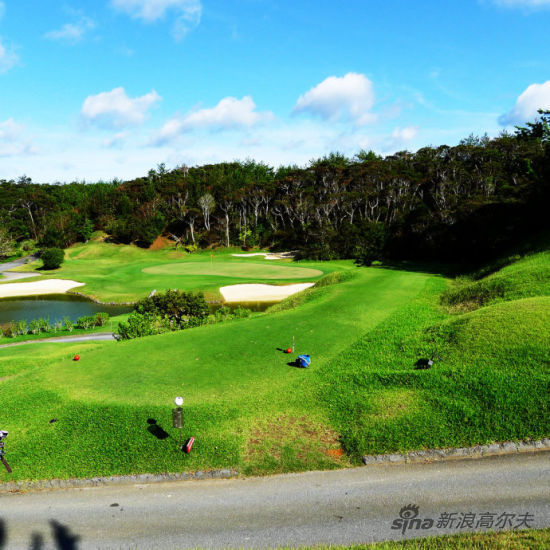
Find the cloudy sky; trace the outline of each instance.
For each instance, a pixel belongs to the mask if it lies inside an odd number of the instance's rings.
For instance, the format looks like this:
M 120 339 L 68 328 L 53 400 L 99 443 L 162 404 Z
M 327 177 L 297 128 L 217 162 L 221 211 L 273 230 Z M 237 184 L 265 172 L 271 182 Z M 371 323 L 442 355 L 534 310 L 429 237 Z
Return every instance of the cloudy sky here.
M 0 179 L 16 178 L 25 174 L 40 182 L 140 177 L 163 161 L 169 167 L 251 158 L 274 165 L 296 163 L 300 165 L 334 150 L 352 155 L 365 148 L 383 154 L 430 145 L 454 144 L 471 133 L 495 135 L 535 117 L 538 108 L 550 108 L 550 0 L 292 0 L 0 0 Z

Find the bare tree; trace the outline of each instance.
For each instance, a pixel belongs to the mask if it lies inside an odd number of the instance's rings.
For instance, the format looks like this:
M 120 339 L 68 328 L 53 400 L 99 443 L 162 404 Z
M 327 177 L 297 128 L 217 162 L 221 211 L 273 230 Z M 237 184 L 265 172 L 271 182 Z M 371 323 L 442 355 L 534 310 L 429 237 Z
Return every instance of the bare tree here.
M 210 229 L 210 215 L 213 210 L 215 206 L 215 202 L 214 198 L 210 193 L 206 193 L 198 199 L 198 204 L 202 211 L 204 222 L 205 227 L 208 232 Z

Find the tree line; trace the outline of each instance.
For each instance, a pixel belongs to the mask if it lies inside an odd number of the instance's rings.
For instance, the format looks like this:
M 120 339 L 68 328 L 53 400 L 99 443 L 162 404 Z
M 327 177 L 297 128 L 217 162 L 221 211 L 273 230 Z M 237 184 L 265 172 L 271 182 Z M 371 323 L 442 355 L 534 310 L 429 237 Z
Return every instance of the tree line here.
M 368 263 L 377 257 L 475 260 L 492 255 L 534 231 L 547 227 L 550 192 L 550 111 L 540 111 L 537 120 L 495 138 L 470 136 L 455 146 L 424 147 L 414 153 L 403 151 L 384 157 L 363 150 L 351 159 L 337 152 L 312 161 L 305 167 L 283 166 L 276 169 L 258 161 L 228 162 L 167 170 L 163 163 L 145 176 L 129 181 L 57 184 L 38 184 L 23 176 L 16 181 L 0 180 L 0 254 L 5 256 L 11 242 L 30 247 L 29 242 L 42 247 L 64 247 L 89 239 L 94 229 L 106 232 L 112 241 L 147 247 L 160 235 L 168 236 L 178 245 L 190 250 L 214 246 L 271 247 L 275 249 L 299 249 L 304 256 L 318 259 L 357 258 Z

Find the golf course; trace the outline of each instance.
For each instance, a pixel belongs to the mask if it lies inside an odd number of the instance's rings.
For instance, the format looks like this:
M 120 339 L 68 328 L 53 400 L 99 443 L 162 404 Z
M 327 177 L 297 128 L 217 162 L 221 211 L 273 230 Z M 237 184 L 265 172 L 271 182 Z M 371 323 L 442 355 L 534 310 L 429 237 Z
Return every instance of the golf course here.
M 169 248 L 153 250 L 90 241 L 67 249 L 64 265 L 47 276 L 85 283 L 77 291 L 102 302 L 129 302 L 166 289 L 201 291 L 209 298 L 220 300 L 220 286 L 265 283 L 279 285 L 308 282 L 316 284 L 251 317 L 121 342 L 45 343 L 0 349 L 0 426 L 11 433 L 5 445 L 13 474 L 0 471 L 0 480 L 25 480 L 189 471 L 229 468 L 246 475 L 337 468 L 360 464 L 361 455 L 545 437 L 550 433 L 548 339 L 550 331 L 550 254 L 547 250 L 519 256 L 483 275 L 453 279 L 436 267 L 404 263 L 360 268 L 350 260 L 320 262 L 234 257 L 235 250 L 205 251 L 191 255 Z M 178 447 L 180 434 L 172 426 L 173 398 L 179 394 L 185 398 L 183 438 L 196 437 L 192 452 L 184 455 Z M 294 368 L 293 361 L 301 353 L 312 355 L 309 369 Z M 435 362 L 430 370 L 417 367 L 430 357 Z M 295 355 L 282 353 L 295 339 Z M 19 268 L 30 271 L 40 266 L 39 262 Z

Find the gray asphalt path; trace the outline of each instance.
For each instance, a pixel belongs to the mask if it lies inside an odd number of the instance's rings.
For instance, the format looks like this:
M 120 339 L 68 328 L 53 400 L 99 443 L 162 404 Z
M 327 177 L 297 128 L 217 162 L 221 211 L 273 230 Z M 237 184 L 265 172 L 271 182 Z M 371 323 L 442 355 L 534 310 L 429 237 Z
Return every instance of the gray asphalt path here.
M 42 343 L 56 343 L 75 342 L 98 341 L 107 341 L 116 339 L 113 333 L 106 332 L 104 333 L 95 333 L 84 335 L 65 336 L 31 340 L 0 345 L 0 349 L 13 346 Z
M 472 529 L 459 527 L 456 519 L 450 525 L 437 527 L 441 514 L 454 514 L 454 518 L 469 518 L 463 514 L 476 514 L 472 526 L 484 518 L 498 531 L 499 517 L 505 528 L 514 528 L 524 516 L 529 527 L 550 527 L 550 452 L 540 452 L 480 459 L 423 464 L 375 466 L 327 472 L 315 472 L 246 479 L 193 481 L 32 492 L 24 494 L 0 494 L 0 549 L 3 535 L 6 549 L 39 547 L 36 542 L 43 541 L 47 548 L 140 548 L 233 547 L 248 548 L 329 544 L 346 544 L 462 532 Z M 418 519 L 435 521 L 432 528 L 391 529 L 393 521 L 398 518 L 401 508 L 409 504 L 418 505 Z
M 35 277 L 38 275 L 35 273 L 28 273 L 8 272 L 10 270 L 25 264 L 36 259 L 36 256 L 28 256 L 9 262 L 0 264 L 0 273 L 3 277 L 1 280 L 2 282 L 22 279 L 31 277 Z

